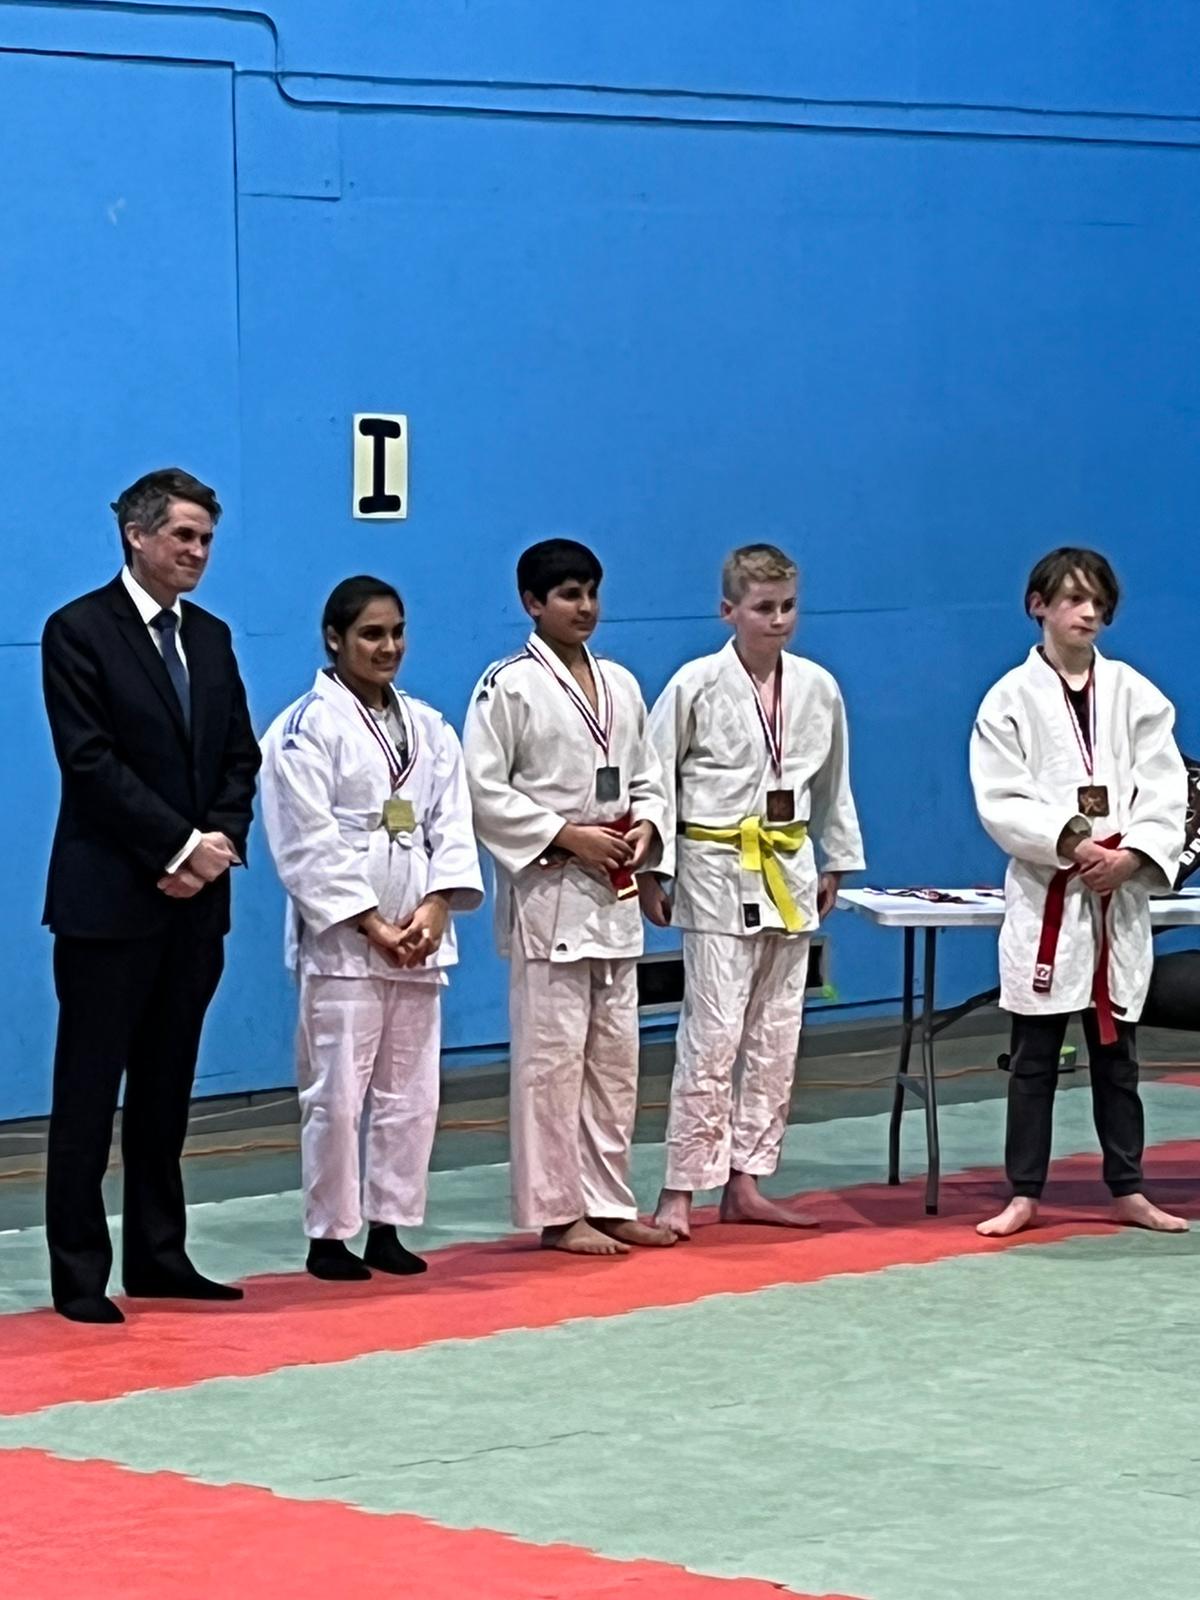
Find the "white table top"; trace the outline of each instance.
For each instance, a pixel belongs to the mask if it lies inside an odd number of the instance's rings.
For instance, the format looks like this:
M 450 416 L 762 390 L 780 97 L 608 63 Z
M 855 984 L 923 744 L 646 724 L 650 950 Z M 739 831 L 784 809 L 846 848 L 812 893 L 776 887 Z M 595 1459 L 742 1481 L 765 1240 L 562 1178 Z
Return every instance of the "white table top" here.
M 867 888 L 844 890 L 838 893 L 838 908 L 855 911 L 882 927 L 912 928 L 997 927 L 1003 922 L 1004 905 L 1002 890 L 983 888 L 948 888 L 943 891 L 955 896 L 955 901 L 931 901 L 914 894 L 885 893 Z M 1185 888 L 1177 893 L 1151 897 L 1150 905 L 1152 925 L 1156 928 L 1200 926 L 1200 888 Z

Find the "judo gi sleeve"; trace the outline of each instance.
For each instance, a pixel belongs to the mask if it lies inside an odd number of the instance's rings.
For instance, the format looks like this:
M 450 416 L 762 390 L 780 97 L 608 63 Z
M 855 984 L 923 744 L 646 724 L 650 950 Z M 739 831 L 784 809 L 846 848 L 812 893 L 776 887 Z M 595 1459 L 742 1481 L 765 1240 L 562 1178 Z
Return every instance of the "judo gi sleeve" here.
M 661 877 L 672 879 L 676 876 L 676 838 L 679 825 L 679 764 L 687 752 L 691 729 L 691 702 L 678 673 L 660 694 L 649 714 L 646 727 L 648 741 L 653 745 L 662 773 L 662 795 L 665 807 L 661 829 L 662 847 L 661 857 L 653 870 Z
M 1161 890 L 1172 885 L 1185 841 L 1188 787 L 1186 768 L 1173 736 L 1175 716 L 1172 704 L 1155 691 L 1145 696 L 1145 703 L 1136 718 L 1133 731 L 1133 794 L 1129 823 L 1121 840 L 1123 846 L 1137 851 L 1149 859 L 1138 875 L 1148 887 Z
M 674 830 L 674 808 L 669 798 L 668 784 L 673 791 L 673 775 L 666 775 L 657 750 L 648 730 L 646 708 L 637 691 L 637 739 L 629 777 L 630 811 L 634 824 L 649 821 L 657 833 L 657 843 L 651 848 L 643 870 L 652 872 L 661 870 L 661 862 L 666 852 L 668 838 L 673 842 Z
M 263 816 L 270 851 L 283 887 L 296 905 L 306 926 L 317 934 L 377 907 L 378 899 L 368 874 L 368 834 L 365 827 L 352 843 L 344 837 L 333 812 L 333 761 L 330 753 L 306 725 L 267 743 L 261 781 Z
M 1039 797 L 1014 717 L 997 704 L 989 694 L 980 707 L 970 742 L 969 765 L 977 812 L 985 831 L 1006 854 L 1031 864 L 1057 869 L 1067 864 L 1059 855 L 1058 841 L 1069 824 L 1082 823 L 1081 832 L 1090 833 L 1090 825 L 1070 805 L 1049 803 Z
M 520 709 L 503 690 L 489 684 L 486 675 L 474 694 L 464 729 L 463 749 L 477 837 L 500 866 L 513 875 L 538 860 L 567 821 L 513 786 L 512 774 L 520 733 Z
M 835 690 L 830 747 L 825 759 L 811 783 L 809 831 L 819 852 L 820 870 L 839 874 L 863 870 L 865 866 L 862 836 L 850 784 L 847 718 L 841 693 Z
M 457 736 L 447 723 L 439 728 L 440 744 L 435 756 L 435 789 L 433 803 L 425 822 L 425 838 L 429 854 L 429 878 L 426 893 L 445 893 L 453 910 L 469 911 L 477 908 L 484 899 L 481 874 L 474 832 L 471 801 L 462 752 Z

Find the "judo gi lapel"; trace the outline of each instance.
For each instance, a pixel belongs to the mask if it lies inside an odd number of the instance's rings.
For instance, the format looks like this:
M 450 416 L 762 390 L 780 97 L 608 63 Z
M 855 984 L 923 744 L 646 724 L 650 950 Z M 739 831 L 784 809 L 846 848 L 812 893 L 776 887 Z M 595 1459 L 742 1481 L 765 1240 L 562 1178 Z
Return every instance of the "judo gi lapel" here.
M 1082 726 L 1067 693 L 1065 680 L 1035 645 L 1027 659 L 1027 670 L 1036 693 L 1039 710 L 1048 728 L 1052 729 L 1065 757 L 1065 770 L 1076 774 L 1079 789 L 1105 785 L 1113 778 L 1111 733 L 1113 718 L 1113 697 L 1118 687 L 1114 666 L 1095 649 L 1089 688 L 1086 727 Z M 1115 807 L 1116 789 L 1109 796 L 1110 805 Z
M 413 773 L 419 752 L 419 738 L 415 720 L 403 696 L 390 686 L 387 693 L 404 730 L 406 748 L 401 752 L 350 689 L 345 686 L 330 669 L 322 669 L 317 675 L 313 690 L 335 713 L 357 745 L 373 754 L 386 772 L 390 788 L 396 792 Z
M 772 776 L 771 758 L 763 732 L 761 703 L 753 678 L 737 653 L 733 640 L 729 640 L 720 652 L 722 685 L 731 698 L 750 738 L 755 757 L 756 782 L 770 784 Z M 784 745 L 786 749 L 786 720 L 783 725 Z M 787 671 L 785 662 L 782 682 L 786 682 Z
M 599 752 L 604 764 L 608 763 L 613 745 L 615 710 L 612 691 L 597 659 L 584 645 L 582 649 L 590 670 L 597 698 L 597 707 L 593 708 L 584 690 L 555 652 L 543 643 L 536 634 L 531 635 L 526 647 L 526 653 L 535 660 L 546 673 L 557 681 L 564 703 L 569 701 L 574 710 L 574 718 L 585 730 Z

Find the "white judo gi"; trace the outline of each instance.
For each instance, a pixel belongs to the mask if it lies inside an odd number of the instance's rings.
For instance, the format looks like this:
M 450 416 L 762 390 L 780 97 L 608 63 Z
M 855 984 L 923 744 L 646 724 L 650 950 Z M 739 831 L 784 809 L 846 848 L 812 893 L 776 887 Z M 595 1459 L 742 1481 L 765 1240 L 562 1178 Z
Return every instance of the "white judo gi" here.
M 1148 897 L 1172 884 L 1184 840 L 1187 793 L 1186 771 L 1173 737 L 1174 711 L 1169 701 L 1141 674 L 1096 652 L 1092 693 L 1093 748 L 1090 763 L 1059 674 L 1035 647 L 1024 662 L 999 680 L 983 699 L 970 740 L 970 771 L 978 813 L 986 831 L 1010 857 L 1005 880 L 1005 917 L 999 943 L 1002 1008 L 1025 1016 L 1074 1013 L 1091 1006 L 1097 976 L 1105 980 L 1112 1007 L 1120 1021 L 1138 1020 L 1149 985 L 1153 957 Z M 1102 842 L 1112 839 L 1147 856 L 1147 864 L 1112 894 L 1105 919 L 1101 900 L 1074 875 L 1065 884 L 1056 950 L 1046 921 L 1051 884 L 1070 863 L 1058 855 L 1058 841 L 1068 824 Z M 1083 789 L 1107 790 L 1107 815 L 1082 815 Z M 1102 974 L 1097 969 L 1106 930 L 1108 961 Z
M 635 679 L 621 665 L 589 656 L 600 702 L 598 724 L 611 727 L 606 753 L 578 707 L 580 691 L 566 668 L 535 636 L 522 653 L 488 669 L 476 689 L 465 725 L 464 746 L 478 837 L 496 862 L 496 943 L 510 961 L 511 1085 L 510 1089 L 513 1219 L 522 1228 L 556 1227 L 580 1218 L 631 1219 L 638 1213 L 628 1179 L 638 1075 L 637 960 L 644 946 L 637 894 L 620 900 L 608 876 L 572 858 L 541 864 L 564 823 L 649 822 L 665 837 L 666 800 L 658 758 L 645 735 L 645 707 Z M 597 771 L 616 768 L 620 784 L 611 799 L 597 799 Z
M 357 919 L 375 906 L 388 921 L 403 922 L 430 892 L 445 891 L 454 910 L 472 909 L 482 903 L 483 890 L 461 750 L 456 734 L 438 713 L 419 700 L 392 691 L 385 714 L 372 713 L 331 673 L 322 671 L 310 692 L 279 715 L 264 737 L 261 791 L 268 844 L 289 899 L 285 959 L 300 978 L 300 1013 L 297 1044 L 305 1230 L 310 1238 L 345 1239 L 357 1234 L 363 1220 L 411 1227 L 422 1221 L 439 1095 L 440 989 L 457 958 L 452 919 L 438 951 L 421 968 L 397 969 L 356 928 Z M 388 801 L 402 807 L 405 827 L 392 837 L 383 820 Z M 363 1171 L 360 1184 L 360 1125 L 369 1093 Z
M 682 930 L 685 983 L 668 1120 L 666 1188 L 692 1191 L 723 1186 L 733 1170 L 760 1177 L 775 1171 L 786 1126 L 801 1026 L 811 933 L 817 925 L 818 868 L 812 842 L 820 844 L 823 871 L 846 873 L 864 868 L 862 840 L 850 787 L 845 710 L 835 679 L 815 663 L 785 652 L 782 658 L 778 771 L 766 738 L 757 690 L 731 642 L 717 653 L 688 663 L 672 678 L 650 712 L 649 729 L 665 770 L 672 807 L 660 876 L 674 880 L 672 924 Z M 791 793 L 792 822 L 767 821 L 769 792 Z

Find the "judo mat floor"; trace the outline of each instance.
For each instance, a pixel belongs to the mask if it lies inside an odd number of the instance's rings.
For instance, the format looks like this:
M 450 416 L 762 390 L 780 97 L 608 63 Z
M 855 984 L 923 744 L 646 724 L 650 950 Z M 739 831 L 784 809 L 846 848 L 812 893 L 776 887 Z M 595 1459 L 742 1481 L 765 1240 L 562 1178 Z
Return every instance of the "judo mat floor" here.
M 0 1324 L 0 1491 L 6 1511 L 0 1582 L 11 1596 L 215 1600 L 251 1586 L 264 1597 L 419 1596 L 424 1600 L 765 1600 L 779 1594 L 859 1600 L 1187 1600 L 1200 1570 L 1200 1232 L 1167 1238 L 1117 1229 L 1107 1222 L 1084 1072 L 1064 1078 L 1057 1110 L 1054 1174 L 1039 1228 L 1012 1241 L 982 1241 L 970 1225 L 1002 1197 L 1003 1076 L 993 1070 L 996 1038 L 946 1040 L 941 1214 L 924 1216 L 922 1118 L 906 1116 L 904 1183 L 884 1184 L 888 1053 L 805 1058 L 776 1194 L 803 1194 L 822 1227 L 803 1231 L 724 1226 L 703 1209 L 691 1244 L 590 1262 L 539 1251 L 508 1228 L 501 1102 L 452 1102 L 431 1181 L 428 1226 L 405 1237 L 431 1254 L 424 1278 L 330 1286 L 306 1277 L 288 1122 L 212 1131 L 198 1121 L 189 1165 L 191 1250 L 201 1270 L 246 1283 L 246 1300 L 233 1306 L 129 1302 L 123 1328 L 78 1328 L 46 1310 L 44 1238 L 31 1213 L 31 1158 L 6 1146 L 0 1174 Z M 1150 1193 L 1200 1221 L 1200 1040 L 1184 1035 L 1143 1036 L 1145 1075 Z M 648 1070 L 633 1168 L 640 1203 L 651 1206 L 661 1178 L 661 1075 Z

